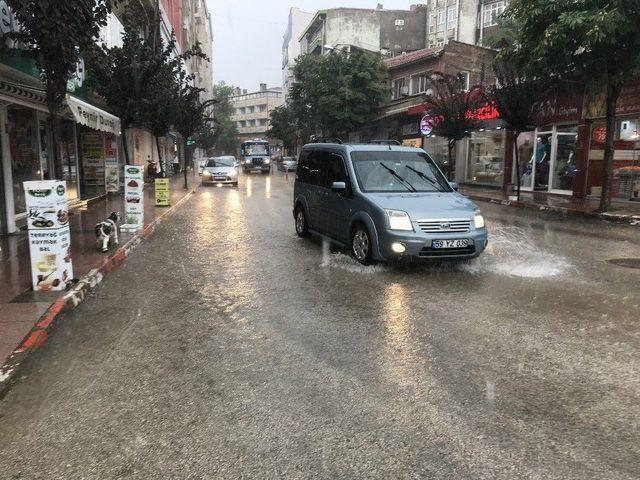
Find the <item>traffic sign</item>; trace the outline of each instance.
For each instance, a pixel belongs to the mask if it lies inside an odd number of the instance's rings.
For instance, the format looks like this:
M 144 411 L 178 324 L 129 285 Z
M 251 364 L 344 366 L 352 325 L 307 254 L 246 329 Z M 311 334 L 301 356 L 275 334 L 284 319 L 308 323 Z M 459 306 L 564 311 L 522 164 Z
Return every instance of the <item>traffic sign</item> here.
M 427 114 L 422 117 L 420 124 L 420 131 L 422 135 L 427 136 L 431 134 L 433 130 L 433 118 L 432 116 Z

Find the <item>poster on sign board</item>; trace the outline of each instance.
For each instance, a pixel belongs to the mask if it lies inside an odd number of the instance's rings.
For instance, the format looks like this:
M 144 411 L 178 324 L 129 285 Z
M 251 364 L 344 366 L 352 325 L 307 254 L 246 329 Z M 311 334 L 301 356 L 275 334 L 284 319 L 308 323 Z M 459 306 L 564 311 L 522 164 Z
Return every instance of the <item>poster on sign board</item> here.
M 34 291 L 61 291 L 66 289 L 73 279 L 68 205 L 66 195 L 66 182 L 53 180 L 51 181 L 29 181 L 23 183 L 25 192 L 30 257 L 31 261 L 32 283 Z
M 120 228 L 124 230 L 137 230 L 143 227 L 144 219 L 144 197 L 143 188 L 144 184 L 143 169 L 141 166 L 127 165 L 124 167 L 125 189 L 125 206 L 124 223 Z

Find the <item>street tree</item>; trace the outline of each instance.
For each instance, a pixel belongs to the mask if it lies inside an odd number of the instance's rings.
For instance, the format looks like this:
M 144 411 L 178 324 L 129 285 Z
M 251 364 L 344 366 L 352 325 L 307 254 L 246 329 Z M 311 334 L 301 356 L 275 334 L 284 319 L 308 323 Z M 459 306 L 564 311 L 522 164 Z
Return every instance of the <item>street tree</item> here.
M 49 115 L 49 122 L 52 139 L 54 165 L 56 177 L 62 178 L 62 164 L 59 157 L 59 116 L 63 106 L 67 89 L 67 83 L 84 53 L 92 47 L 102 27 L 106 25 L 108 14 L 114 1 L 108 0 L 6 0 L 21 27 L 19 31 L 6 34 L 3 39 L 15 40 L 26 53 L 34 59 L 45 89 L 45 99 Z
M 522 64 L 528 65 L 531 78 L 552 78 L 559 81 L 567 80 L 590 84 L 598 88 L 604 88 L 605 96 L 606 135 L 603 168 L 603 183 L 599 211 L 604 212 L 610 208 L 616 110 L 618 101 L 624 82 L 640 72 L 640 8 L 638 0 L 514 0 L 503 15 L 519 24 L 517 40 L 513 44 L 512 51 Z
M 174 89 L 172 105 L 172 123 L 176 131 L 182 136 L 185 159 L 184 178 L 184 188 L 188 190 L 188 179 L 187 168 L 191 163 L 192 152 L 195 141 L 193 137 L 196 133 L 202 131 L 206 125 L 213 122 L 212 110 L 211 107 L 218 101 L 214 99 L 202 100 L 201 96 L 204 89 L 197 87 L 193 85 L 194 76 L 181 69 L 178 73 L 177 80 Z
M 282 141 L 285 150 L 292 154 L 294 150 L 296 142 L 298 129 L 296 123 L 293 111 L 291 107 L 283 105 L 275 108 L 270 114 L 270 127 L 266 133 L 267 137 L 278 139 Z
M 231 119 L 234 112 L 234 108 L 231 99 L 234 93 L 234 88 L 222 82 L 213 86 L 212 96 L 216 101 L 212 106 L 212 115 L 214 119 L 214 124 L 212 129 L 216 152 L 220 154 L 233 154 L 237 149 L 239 142 L 239 134 L 236 123 Z
M 334 137 L 346 135 L 374 119 L 379 107 L 388 97 L 387 74 L 386 69 L 379 55 L 363 51 L 350 52 L 333 50 L 328 55 L 320 56 L 308 54 L 298 58 L 294 67 L 295 82 L 291 89 L 290 104 L 296 124 L 300 127 L 302 136 L 314 134 Z
M 433 134 L 447 139 L 448 155 L 447 176 L 451 181 L 454 162 L 453 152 L 458 141 L 470 136 L 473 131 L 479 129 L 483 124 L 471 113 L 487 102 L 481 86 L 475 86 L 466 90 L 466 80 L 461 74 L 453 75 L 435 72 L 430 79 L 431 94 L 426 95 L 425 104 L 432 120 Z
M 497 81 L 495 85 L 489 87 L 486 92 L 489 100 L 499 112 L 501 118 L 513 133 L 513 150 L 516 172 L 516 195 L 518 200 L 520 199 L 521 181 L 521 168 L 518 148 L 517 144 L 520 134 L 534 128 L 536 113 L 535 106 L 546 90 L 545 86 L 541 80 L 535 79 L 528 79 L 521 69 L 507 56 L 494 60 L 494 71 Z

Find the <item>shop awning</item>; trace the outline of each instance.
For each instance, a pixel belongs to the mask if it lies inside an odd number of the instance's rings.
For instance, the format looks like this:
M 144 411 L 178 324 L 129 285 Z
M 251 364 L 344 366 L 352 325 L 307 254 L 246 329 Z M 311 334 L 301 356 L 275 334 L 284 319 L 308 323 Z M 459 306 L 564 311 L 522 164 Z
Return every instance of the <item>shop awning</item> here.
M 84 125 L 92 129 L 112 133 L 116 135 L 121 135 L 121 124 L 119 118 L 75 97 L 71 95 L 67 94 L 66 101 L 77 123 Z

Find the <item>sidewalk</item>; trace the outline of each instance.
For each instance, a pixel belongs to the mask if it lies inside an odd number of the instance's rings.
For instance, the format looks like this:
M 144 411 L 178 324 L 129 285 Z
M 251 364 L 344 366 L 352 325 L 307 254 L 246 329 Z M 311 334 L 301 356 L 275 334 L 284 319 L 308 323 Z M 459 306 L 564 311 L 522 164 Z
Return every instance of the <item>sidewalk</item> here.
M 531 209 L 568 215 L 582 216 L 586 218 L 591 218 L 635 225 L 640 225 L 640 202 L 624 201 L 613 201 L 609 212 L 601 214 L 596 211 L 599 205 L 599 200 L 593 199 L 576 200 L 570 196 L 554 195 L 536 192 L 521 192 L 520 201 L 510 200 L 501 190 L 461 184 L 459 192 L 476 201 L 495 203 L 514 207 Z
M 28 237 L 26 230 L 7 236 L 0 236 L 0 281 L 4 287 L 0 291 L 0 384 L 4 373 L 1 369 L 7 360 L 38 322 L 66 292 L 36 293 L 32 291 Z M 124 212 L 124 201 L 121 193 L 75 209 L 71 209 L 70 223 L 73 266 L 75 278 L 80 279 L 104 265 L 116 255 L 112 246 L 110 253 L 102 253 L 97 250 L 94 228 L 95 224 L 107 218 L 112 211 Z M 149 183 L 145 188 L 145 230 L 159 220 L 171 207 L 155 207 L 154 187 Z M 171 177 L 170 183 L 172 207 L 186 196 L 199 184 L 199 177 L 190 176 L 188 192 L 183 189 L 183 175 Z M 120 247 L 124 246 L 143 233 L 129 234 L 123 232 L 120 236 Z

